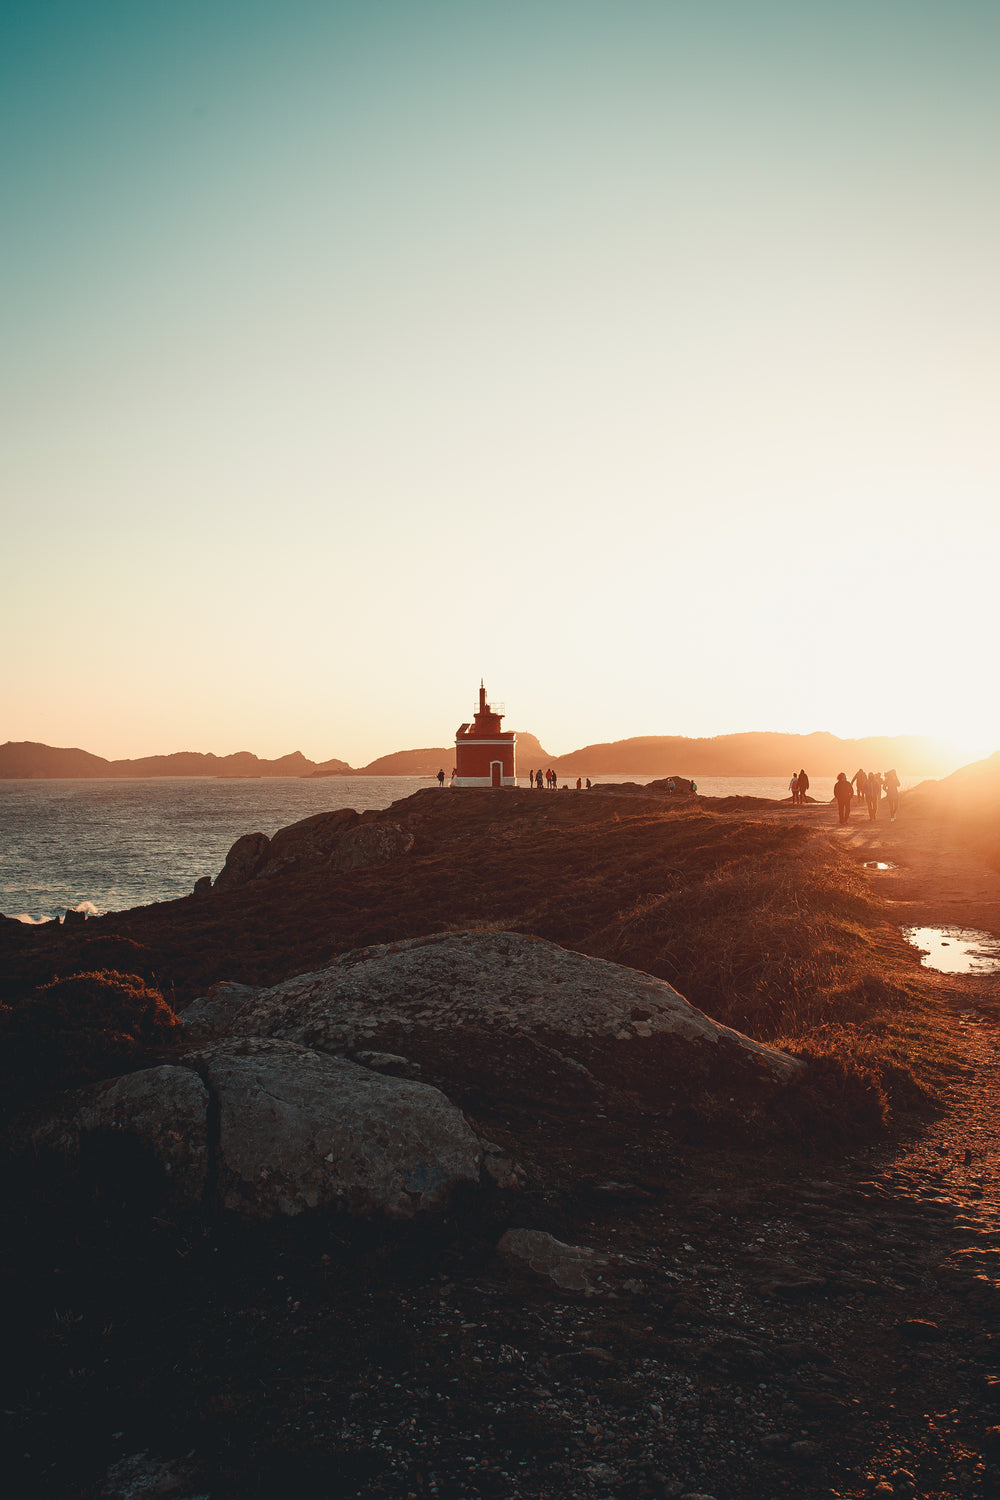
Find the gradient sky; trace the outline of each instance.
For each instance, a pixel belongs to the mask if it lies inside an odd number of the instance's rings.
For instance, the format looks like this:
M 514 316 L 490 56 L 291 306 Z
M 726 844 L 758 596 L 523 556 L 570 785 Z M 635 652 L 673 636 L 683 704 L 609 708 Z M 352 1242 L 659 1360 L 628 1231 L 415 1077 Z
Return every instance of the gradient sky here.
M 187 749 L 366 760 L 400 747 L 446 743 L 474 707 L 479 681 L 553 752 L 636 734 L 708 735 L 753 730 L 942 736 L 975 756 L 1000 748 L 996 660 L 1000 453 L 1000 9 L 993 0 L 828 0 L 828 4 L 521 0 L 238 0 L 7 0 L 0 13 L 0 484 L 2 491 L 0 738 L 80 746 L 112 758 Z

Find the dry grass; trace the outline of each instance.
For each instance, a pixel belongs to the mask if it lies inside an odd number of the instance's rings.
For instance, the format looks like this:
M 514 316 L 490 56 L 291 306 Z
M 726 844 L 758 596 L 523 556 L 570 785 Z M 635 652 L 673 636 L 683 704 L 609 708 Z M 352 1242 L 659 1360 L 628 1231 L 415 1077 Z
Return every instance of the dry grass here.
M 915 952 L 887 917 L 884 906 L 848 855 L 825 838 L 796 830 L 783 852 L 738 856 L 698 878 L 679 880 L 665 893 L 649 897 L 622 915 L 608 957 L 643 968 L 666 980 L 711 1017 L 759 1039 L 811 1060 L 813 1074 L 831 1100 L 840 1099 L 843 1109 L 868 1117 L 875 1108 L 880 1119 L 931 1105 L 958 1064 L 950 1018 L 936 1001 Z

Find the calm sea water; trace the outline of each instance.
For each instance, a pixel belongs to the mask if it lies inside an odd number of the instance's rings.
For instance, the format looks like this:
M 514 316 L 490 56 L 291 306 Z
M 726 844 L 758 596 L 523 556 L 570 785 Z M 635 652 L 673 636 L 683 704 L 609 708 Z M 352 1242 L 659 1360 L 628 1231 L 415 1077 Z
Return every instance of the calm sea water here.
M 30 922 L 51 920 L 70 908 L 100 914 L 188 895 L 199 877 L 220 872 L 232 842 L 245 833 L 260 831 L 270 836 L 280 828 L 320 812 L 349 806 L 359 811 L 383 807 L 435 782 L 423 777 L 336 777 L 319 779 L 267 778 L 248 780 L 177 778 L 137 780 L 0 780 L 0 913 Z M 700 779 L 698 789 L 707 796 L 752 795 L 780 799 L 787 796 L 787 778 L 724 778 Z M 832 779 L 816 778 L 809 793 L 821 801 L 832 797 Z M 601 776 L 596 781 L 621 781 L 622 776 Z M 631 777 L 641 784 L 653 778 Z

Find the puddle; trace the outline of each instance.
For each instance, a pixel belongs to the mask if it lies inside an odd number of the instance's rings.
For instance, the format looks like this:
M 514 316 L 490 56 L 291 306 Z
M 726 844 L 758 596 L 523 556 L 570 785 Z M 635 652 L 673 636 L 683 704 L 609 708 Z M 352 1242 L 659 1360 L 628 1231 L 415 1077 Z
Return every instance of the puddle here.
M 904 935 L 914 946 L 926 952 L 921 965 L 944 973 L 984 973 L 1000 971 L 1000 940 L 987 933 L 969 929 L 917 927 L 903 929 Z
M 896 864 L 889 862 L 888 861 L 864 861 L 864 868 L 879 871 L 886 871 L 898 868 Z

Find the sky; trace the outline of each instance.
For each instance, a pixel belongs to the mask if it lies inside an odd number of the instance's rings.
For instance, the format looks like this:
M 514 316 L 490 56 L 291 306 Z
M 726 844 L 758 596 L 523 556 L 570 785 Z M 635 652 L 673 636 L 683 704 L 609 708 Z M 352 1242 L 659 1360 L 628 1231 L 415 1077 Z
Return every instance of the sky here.
M 476 706 L 479 684 L 553 754 L 630 735 L 827 731 L 843 737 L 917 733 L 953 741 L 968 760 L 1000 748 L 995 659 L 1000 460 L 1000 8 L 991 0 L 687 0 L 346 0 L 8 0 L 0 11 L 0 631 L 0 738 L 79 747 L 113 758 L 189 750 L 366 761 L 400 748 L 447 744 Z

